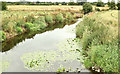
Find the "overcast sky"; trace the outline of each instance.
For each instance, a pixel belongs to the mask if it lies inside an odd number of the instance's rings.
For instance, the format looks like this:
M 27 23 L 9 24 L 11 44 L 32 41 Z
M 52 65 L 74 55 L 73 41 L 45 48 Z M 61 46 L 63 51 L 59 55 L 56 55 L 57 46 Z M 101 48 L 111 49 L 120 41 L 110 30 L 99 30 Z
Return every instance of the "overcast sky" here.
M 24 0 L 27 1 L 34 1 L 47 2 L 69 2 L 71 0 Z M 9 2 L 21 1 L 19 0 L 0 0 L 1 1 L 11 1 Z M 86 0 L 89 2 L 95 2 L 99 0 L 97 0 Z M 107 2 L 109 1 L 107 0 L 101 0 L 106 3 Z M 115 0 L 116 2 L 118 1 L 116 0 Z M 72 0 L 75 1 L 77 0 Z

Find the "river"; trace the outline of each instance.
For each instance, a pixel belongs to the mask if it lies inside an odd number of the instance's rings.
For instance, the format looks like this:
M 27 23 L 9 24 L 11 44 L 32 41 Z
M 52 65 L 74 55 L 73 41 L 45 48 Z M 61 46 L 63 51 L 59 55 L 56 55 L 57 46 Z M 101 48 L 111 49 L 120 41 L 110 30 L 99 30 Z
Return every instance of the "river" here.
M 81 48 L 77 43 L 73 44 L 77 39 L 74 38 L 76 38 L 75 29 L 76 25 L 81 21 L 83 20 L 81 19 L 80 19 L 74 24 L 70 25 L 66 25 L 62 28 L 57 28 L 53 30 L 44 32 L 40 34 L 36 34 L 33 38 L 27 38 L 23 40 L 19 43 L 18 43 L 8 51 L 2 53 L 1 51 L 0 54 L 2 63 L 3 61 L 2 70 L 5 72 L 34 72 L 32 71 L 39 72 L 43 72 L 45 71 L 50 72 L 54 72 L 64 67 L 67 70 L 71 68 L 72 70 L 70 71 L 76 71 L 76 69 L 82 72 L 90 72 L 89 70 L 85 68 L 83 64 L 80 61 L 82 60 L 77 60 L 78 58 L 76 57 L 80 57 L 80 53 L 78 52 L 69 52 L 69 51 L 78 49 L 82 49 Z M 34 67 L 29 64 L 28 62 L 30 62 L 39 58 L 39 54 L 42 58 L 44 54 L 46 56 L 45 59 L 43 57 L 42 59 L 44 63 L 43 62 L 42 64 L 38 63 L 34 63 Z M 44 62 L 47 58 L 47 64 Z M 41 67 L 43 66 L 43 63 L 44 65 L 44 67 Z M 10 46 L 9 43 L 8 46 Z M 45 66 L 47 65 L 48 67 Z M 71 45 L 72 44 L 74 45 Z M 30 59 L 27 59 L 28 58 Z M 26 59 L 28 60 L 25 60 Z M 38 67 L 39 66 L 39 69 Z

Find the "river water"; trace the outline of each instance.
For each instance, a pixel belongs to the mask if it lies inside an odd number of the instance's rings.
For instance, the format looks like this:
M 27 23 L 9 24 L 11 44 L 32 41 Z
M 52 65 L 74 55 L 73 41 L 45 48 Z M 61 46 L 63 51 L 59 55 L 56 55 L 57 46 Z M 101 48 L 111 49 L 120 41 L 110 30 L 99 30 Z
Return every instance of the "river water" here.
M 73 49 L 82 48 L 78 46 L 73 46 L 77 44 L 72 44 L 74 45 L 70 47 L 72 48 L 68 48 L 69 46 L 72 42 L 70 44 L 69 42 L 76 38 L 75 29 L 76 25 L 81 21 L 83 20 L 81 19 L 79 19 L 76 23 L 71 25 L 67 25 L 62 28 L 57 28 L 51 31 L 47 31 L 43 33 L 39 34 L 37 34 L 32 38 L 28 38 L 24 40 L 19 43 L 18 43 L 12 48 L 8 51 L 1 53 L 3 52 L 0 52 L 1 60 L 3 65 L 2 66 L 2 70 L 5 72 L 33 72 L 32 68 L 33 69 L 35 69 L 34 71 L 40 72 L 42 71 L 53 72 L 59 69 L 60 68 L 65 67 L 67 69 L 72 67 L 73 70 L 70 71 L 73 71 L 78 70 L 78 69 L 82 72 L 90 72 L 90 71 L 86 69 L 82 63 L 75 58 L 79 57 L 79 53 L 73 52 L 75 53 L 66 53 L 69 51 L 66 51 L 61 54 L 62 51 L 69 49 Z M 28 67 L 31 66 L 27 63 L 30 62 L 32 60 L 37 58 L 38 57 L 40 57 L 37 55 L 43 55 L 43 53 L 47 55 L 45 56 L 49 56 L 50 57 L 45 58 L 48 59 L 51 64 L 49 67 L 39 67 L 39 69 L 38 70 L 38 65 L 33 67 Z M 54 57 L 51 56 L 52 55 L 57 55 L 58 58 Z M 30 58 L 26 62 L 25 58 Z M 68 45 L 64 45 L 67 44 L 68 41 Z M 37 57 L 33 57 L 33 56 L 37 56 Z M 45 60 L 44 58 L 43 60 Z M 9 47 L 9 44 L 8 45 Z

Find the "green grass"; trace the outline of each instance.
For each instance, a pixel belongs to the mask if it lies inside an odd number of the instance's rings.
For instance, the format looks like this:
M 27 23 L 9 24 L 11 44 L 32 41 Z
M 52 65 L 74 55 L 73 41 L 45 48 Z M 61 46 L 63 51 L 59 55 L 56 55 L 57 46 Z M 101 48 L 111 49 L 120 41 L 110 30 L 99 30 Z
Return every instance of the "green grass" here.
M 84 18 L 82 22 L 78 24 L 76 28 L 76 32 L 77 36 L 81 39 L 82 44 L 83 52 L 82 52 L 85 57 L 84 63 L 87 68 L 96 67 L 96 68 L 100 68 L 104 71 L 102 72 L 118 72 L 118 15 L 117 17 L 118 13 L 117 11 L 109 11 L 105 12 L 101 12 L 92 14 L 94 15 L 89 16 L 89 15 Z

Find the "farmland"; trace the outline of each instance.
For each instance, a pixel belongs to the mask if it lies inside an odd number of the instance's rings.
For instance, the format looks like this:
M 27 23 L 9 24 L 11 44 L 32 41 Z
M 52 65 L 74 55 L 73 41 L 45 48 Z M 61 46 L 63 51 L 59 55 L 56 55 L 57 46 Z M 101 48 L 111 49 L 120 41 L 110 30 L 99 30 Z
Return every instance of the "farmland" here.
M 43 6 L 33 5 L 35 6 L 29 5 L 9 5 L 8 8 L 8 10 L 19 11 L 19 10 L 26 11 L 46 11 L 50 10 L 54 11 L 58 10 L 59 11 L 81 11 L 82 10 L 82 6 L 70 6 L 64 5 L 54 6 L 56 5 L 48 6 Z M 110 8 L 106 6 L 104 7 L 96 7 L 102 9 L 100 10 L 104 9 L 108 9 Z M 94 11 L 95 9 L 95 7 L 97 6 L 93 6 Z

